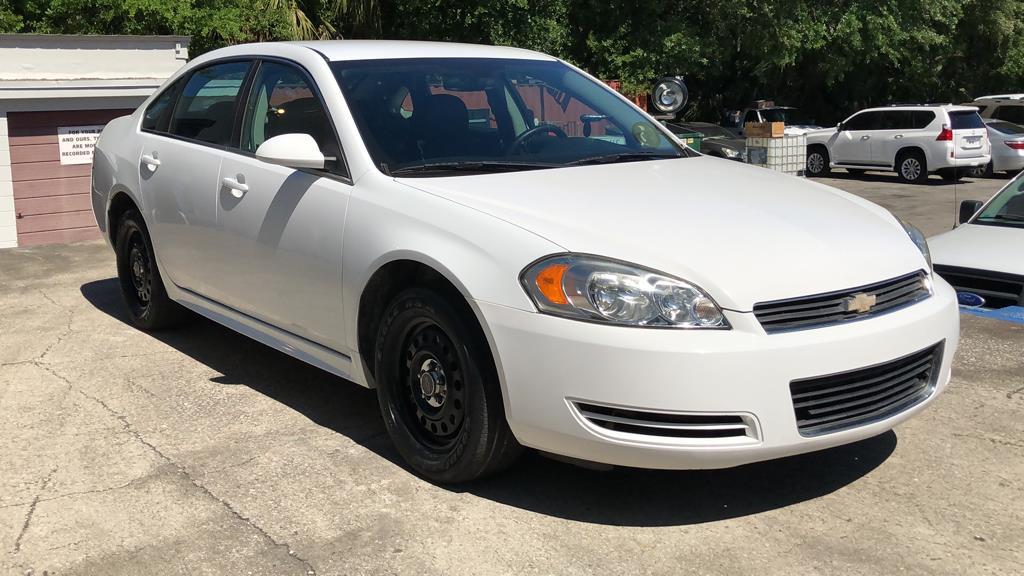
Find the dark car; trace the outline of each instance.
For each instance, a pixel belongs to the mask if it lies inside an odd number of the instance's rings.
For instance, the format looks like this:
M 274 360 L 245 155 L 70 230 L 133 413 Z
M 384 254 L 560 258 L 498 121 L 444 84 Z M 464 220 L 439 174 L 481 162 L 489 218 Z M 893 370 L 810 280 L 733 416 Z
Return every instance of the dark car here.
M 699 151 L 705 154 L 733 160 L 745 161 L 746 140 L 729 129 L 715 124 L 702 122 L 688 122 L 686 123 L 669 123 L 665 125 L 675 134 L 682 135 L 695 132 L 703 135 Z

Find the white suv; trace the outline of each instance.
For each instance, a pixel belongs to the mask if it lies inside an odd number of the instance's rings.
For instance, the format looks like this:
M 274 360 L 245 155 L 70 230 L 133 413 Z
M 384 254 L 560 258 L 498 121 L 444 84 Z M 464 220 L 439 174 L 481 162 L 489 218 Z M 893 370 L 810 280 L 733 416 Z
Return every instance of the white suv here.
M 977 107 L 982 118 L 1002 120 L 1024 126 L 1024 94 L 1005 94 L 1003 95 L 992 95 L 976 98 L 971 105 Z
M 924 183 L 930 173 L 938 173 L 946 180 L 955 180 L 966 173 L 961 169 L 987 165 L 990 159 L 990 145 L 985 126 L 975 107 L 947 105 L 911 105 L 866 109 L 855 114 L 833 128 L 812 132 L 807 135 L 807 174 L 811 176 L 826 176 L 832 167 L 842 167 L 853 173 L 860 173 L 866 170 L 894 170 L 904 182 Z

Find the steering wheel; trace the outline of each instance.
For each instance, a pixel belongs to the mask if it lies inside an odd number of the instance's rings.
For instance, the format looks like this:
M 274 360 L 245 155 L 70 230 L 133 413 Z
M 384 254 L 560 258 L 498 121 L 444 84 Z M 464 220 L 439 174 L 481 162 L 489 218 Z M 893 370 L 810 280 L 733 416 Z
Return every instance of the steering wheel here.
M 541 124 L 532 128 L 526 130 L 517 137 L 511 144 L 508 149 L 509 153 L 513 152 L 520 148 L 524 147 L 526 142 L 540 134 L 553 134 L 560 139 L 567 139 L 568 137 L 564 130 L 553 124 Z

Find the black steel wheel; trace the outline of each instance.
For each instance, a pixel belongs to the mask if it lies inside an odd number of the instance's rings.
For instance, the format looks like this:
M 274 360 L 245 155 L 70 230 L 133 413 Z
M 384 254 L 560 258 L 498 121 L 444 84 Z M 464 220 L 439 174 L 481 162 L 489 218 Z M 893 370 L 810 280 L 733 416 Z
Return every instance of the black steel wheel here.
M 149 235 L 141 216 L 136 210 L 130 210 L 123 215 L 118 223 L 115 247 L 119 280 L 123 297 L 129 311 L 129 318 L 134 325 L 145 330 L 153 330 L 169 326 L 179 322 L 184 316 L 184 310 L 167 296 L 156 262 Z
M 507 424 L 497 373 L 483 334 L 472 315 L 449 303 L 447 298 L 462 297 L 457 294 L 414 288 L 399 294 L 387 308 L 378 333 L 374 353 L 374 376 L 382 415 L 388 432 L 400 454 L 416 472 L 433 481 L 447 483 L 470 481 L 498 471 L 512 464 L 521 451 Z

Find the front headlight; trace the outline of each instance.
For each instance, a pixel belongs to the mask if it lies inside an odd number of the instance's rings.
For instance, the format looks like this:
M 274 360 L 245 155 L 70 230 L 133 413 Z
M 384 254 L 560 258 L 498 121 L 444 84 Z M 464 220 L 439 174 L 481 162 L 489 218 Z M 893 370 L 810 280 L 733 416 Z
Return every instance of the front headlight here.
M 928 264 L 929 270 L 932 271 L 933 267 L 929 248 L 925 236 L 919 229 L 905 221 L 902 218 L 896 217 L 908 235 L 924 256 Z
M 533 264 L 522 272 L 521 281 L 526 291 L 541 312 L 574 319 L 628 326 L 678 328 L 701 328 L 726 329 L 730 327 L 718 305 L 700 288 L 690 283 L 631 265 L 590 256 L 560 255 L 547 258 Z
M 739 157 L 740 155 L 739 151 L 731 148 L 722 148 L 722 151 L 725 157 L 730 158 L 730 159 Z

